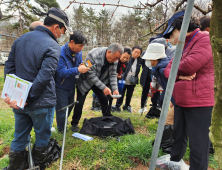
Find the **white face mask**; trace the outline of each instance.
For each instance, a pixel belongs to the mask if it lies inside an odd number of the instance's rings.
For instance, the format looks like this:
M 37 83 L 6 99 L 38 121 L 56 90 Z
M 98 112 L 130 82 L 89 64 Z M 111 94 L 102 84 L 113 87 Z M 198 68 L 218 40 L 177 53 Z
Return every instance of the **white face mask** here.
M 150 60 L 146 60 L 145 63 L 146 66 L 148 67 L 152 67 L 151 62 Z
M 61 36 L 59 38 L 58 36 L 56 32 L 55 31 L 57 38 L 56 39 L 58 43 L 62 43 L 65 39 L 66 35 L 61 33 L 61 32 L 60 28 L 59 28 Z

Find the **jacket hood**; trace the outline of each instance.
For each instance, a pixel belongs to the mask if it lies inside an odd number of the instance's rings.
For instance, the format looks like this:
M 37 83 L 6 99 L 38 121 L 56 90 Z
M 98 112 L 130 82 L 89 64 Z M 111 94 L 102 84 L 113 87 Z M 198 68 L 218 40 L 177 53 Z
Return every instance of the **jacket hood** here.
M 166 49 L 167 45 L 167 42 L 165 38 L 158 38 L 154 39 L 151 43 L 159 43 L 164 45 Z

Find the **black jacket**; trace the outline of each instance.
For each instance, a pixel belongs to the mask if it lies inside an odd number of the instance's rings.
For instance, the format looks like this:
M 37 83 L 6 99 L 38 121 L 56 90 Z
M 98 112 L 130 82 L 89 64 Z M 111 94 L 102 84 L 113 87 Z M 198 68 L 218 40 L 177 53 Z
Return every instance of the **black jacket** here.
M 144 87 L 146 83 L 146 81 L 150 81 L 151 83 L 151 77 L 152 69 L 148 68 L 145 64 L 145 60 L 143 60 L 142 65 L 143 69 L 140 77 L 140 83 L 142 87 Z
M 55 38 L 55 37 L 50 30 L 43 26 L 37 26 L 35 30 L 31 32 L 27 33 L 23 35 L 15 41 L 11 48 L 11 53 L 10 51 L 9 57 L 5 64 L 5 74 L 14 74 L 21 78 L 33 83 L 29 93 L 27 101 L 28 105 L 24 107 L 33 108 L 43 108 L 52 107 L 56 105 L 56 99 L 55 84 L 54 77 L 60 55 L 60 47 Z
M 140 71 L 141 66 L 143 63 L 143 59 L 139 57 L 137 58 L 138 62 L 137 60 L 136 70 L 135 77 L 139 78 L 138 77 L 138 75 Z M 127 75 L 129 72 L 135 60 L 133 57 L 129 62 L 126 68 L 126 70 L 124 74 L 124 81 L 126 79 Z

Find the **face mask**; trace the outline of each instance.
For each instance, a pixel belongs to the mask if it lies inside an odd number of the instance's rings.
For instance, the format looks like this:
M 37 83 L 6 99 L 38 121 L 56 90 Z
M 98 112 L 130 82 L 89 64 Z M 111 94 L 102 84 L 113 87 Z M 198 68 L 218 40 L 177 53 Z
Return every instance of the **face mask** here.
M 152 67 L 150 60 L 146 60 L 145 63 L 146 66 L 148 67 Z
M 59 38 L 58 36 L 56 32 L 55 31 L 57 38 L 56 39 L 58 43 L 62 43 L 65 39 L 66 35 L 61 33 L 61 30 L 59 28 L 61 36 Z

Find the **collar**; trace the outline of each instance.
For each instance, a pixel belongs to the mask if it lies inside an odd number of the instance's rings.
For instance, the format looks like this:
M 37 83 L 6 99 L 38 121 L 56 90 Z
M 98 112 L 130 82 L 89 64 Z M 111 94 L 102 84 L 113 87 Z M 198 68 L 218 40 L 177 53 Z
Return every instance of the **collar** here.
M 48 34 L 57 42 L 57 41 L 53 33 L 47 28 L 43 26 L 37 26 L 34 31 L 38 31 L 45 32 Z
M 72 58 L 76 56 L 77 53 L 73 52 L 70 48 L 69 46 L 69 42 L 68 41 L 65 45 L 66 50 L 67 52 Z
M 185 43 L 186 44 L 189 42 L 196 32 L 200 31 L 200 29 L 198 28 L 196 29 L 190 34 L 186 36 Z

